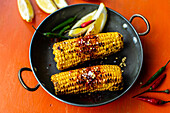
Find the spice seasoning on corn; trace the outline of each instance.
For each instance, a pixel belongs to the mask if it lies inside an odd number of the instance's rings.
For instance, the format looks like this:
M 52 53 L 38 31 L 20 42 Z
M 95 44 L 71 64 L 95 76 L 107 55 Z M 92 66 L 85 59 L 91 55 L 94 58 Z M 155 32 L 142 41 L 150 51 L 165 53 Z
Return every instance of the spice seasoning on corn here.
M 55 56 L 54 60 L 57 62 L 57 67 L 59 70 L 63 70 L 77 65 L 90 60 L 104 57 L 117 52 L 120 51 L 123 47 L 123 37 L 120 33 L 116 32 L 111 32 L 107 33 L 101 33 L 96 35 L 92 35 L 78 38 L 67 40 L 53 44 L 53 53 Z M 114 41 L 114 45 L 113 43 Z M 61 50 L 62 48 L 62 52 Z M 64 42 L 66 43 L 63 43 Z M 58 49 L 59 48 L 61 49 Z M 107 49 L 108 48 L 110 49 Z
M 123 88 L 123 79 L 120 66 L 114 65 L 98 65 L 96 66 L 92 66 L 90 67 L 73 70 L 59 73 L 60 74 L 55 74 L 51 76 L 51 81 L 53 82 L 55 90 L 56 95 L 68 94 L 72 94 L 87 93 L 99 91 L 104 91 L 108 90 L 109 91 L 113 91 L 122 90 Z

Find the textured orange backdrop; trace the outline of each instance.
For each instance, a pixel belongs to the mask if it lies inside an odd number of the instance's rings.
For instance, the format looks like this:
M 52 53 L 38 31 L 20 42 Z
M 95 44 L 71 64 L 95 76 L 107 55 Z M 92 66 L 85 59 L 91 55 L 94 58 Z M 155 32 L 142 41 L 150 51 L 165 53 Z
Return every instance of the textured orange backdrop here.
M 170 35 L 169 37 L 170 29 L 170 21 L 169 23 L 170 15 L 170 0 L 85 0 L 67 0 L 69 5 L 73 4 L 84 3 L 93 3 L 98 4 L 102 2 L 108 7 L 118 12 L 128 19 L 134 14 L 138 13 L 143 15 L 149 20 L 151 27 L 150 33 L 148 35 L 140 37 L 143 46 L 144 54 L 144 61 L 142 70 L 138 79 L 134 85 L 127 93 L 117 100 L 108 104 L 102 106 L 94 107 L 79 107 L 66 104 L 55 99 L 45 92 L 41 87 L 35 92 L 30 92 L 24 89 L 19 82 L 17 75 L 20 68 L 25 67 L 30 67 L 29 58 L 29 47 L 32 36 L 35 30 L 31 28 L 33 24 L 36 28 L 48 15 L 38 8 L 34 0 L 30 0 L 34 8 L 35 13 L 35 17 L 32 23 L 28 23 L 22 20 L 19 14 L 17 7 L 17 0 L 1 0 L 0 3 L 0 45 L 0 112 L 3 113 L 54 113 L 52 112 L 59 113 L 153 113 L 169 113 L 170 103 L 162 106 L 157 106 L 153 105 L 140 101 L 130 98 L 134 95 L 146 89 L 140 89 L 140 82 L 144 82 L 150 78 L 154 73 L 170 59 Z M 31 72 L 23 72 L 23 78 L 30 87 L 33 87 L 38 83 Z M 170 88 L 170 64 L 169 64 L 165 73 L 167 73 L 167 77 L 162 85 L 157 90 L 162 90 Z M 133 24 L 138 32 L 142 32 L 145 31 L 146 27 L 143 21 L 139 19 L 135 19 L 132 24 Z M 165 100 L 170 100 L 170 95 L 166 94 L 147 93 L 146 95 L 158 98 Z

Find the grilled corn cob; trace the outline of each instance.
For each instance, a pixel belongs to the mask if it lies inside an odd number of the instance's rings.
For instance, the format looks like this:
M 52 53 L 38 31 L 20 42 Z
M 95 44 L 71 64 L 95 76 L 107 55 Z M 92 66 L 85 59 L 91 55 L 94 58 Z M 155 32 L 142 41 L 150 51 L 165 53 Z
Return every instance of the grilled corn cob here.
M 53 82 L 55 90 L 56 95 L 69 94 L 75 94 L 91 92 L 100 91 L 104 91 L 108 90 L 111 91 L 115 91 L 123 89 L 122 78 L 123 80 L 121 69 L 119 66 L 115 65 L 99 65 L 95 66 L 92 66 L 90 67 L 73 70 L 59 73 L 60 74 L 55 74 L 51 76 L 51 81 Z
M 89 60 L 94 59 L 95 59 L 115 53 L 119 51 L 123 48 L 123 37 L 120 33 L 116 32 L 111 32 L 107 33 L 101 33 L 96 35 L 92 35 L 78 38 L 67 40 L 53 44 L 53 53 L 55 56 L 54 60 L 57 62 L 57 68 L 60 70 L 66 69 L 72 67 Z

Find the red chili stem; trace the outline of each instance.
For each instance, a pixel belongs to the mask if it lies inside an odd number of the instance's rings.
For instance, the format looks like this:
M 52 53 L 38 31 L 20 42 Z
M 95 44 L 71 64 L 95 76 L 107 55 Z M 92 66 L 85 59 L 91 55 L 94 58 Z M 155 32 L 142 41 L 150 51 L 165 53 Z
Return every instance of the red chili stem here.
M 131 98 L 134 98 L 145 93 L 150 91 L 150 89 L 145 90 L 147 91 L 143 91 L 143 92 L 136 95 Z
M 137 99 L 147 102 L 151 104 L 158 105 L 160 105 L 170 102 L 170 101 L 165 101 L 158 99 L 149 97 L 141 96 L 137 98 Z
M 170 102 L 170 101 L 165 101 L 166 103 Z
M 170 93 L 169 89 L 164 90 L 160 91 L 153 91 L 149 89 L 145 91 L 134 96 L 131 98 L 134 98 L 138 96 L 147 92 L 156 93 L 164 93 L 169 94 Z
M 149 91 L 147 92 L 153 92 L 160 93 L 164 93 L 169 94 L 170 93 L 169 89 L 165 89 L 167 90 L 159 91 L 151 91 L 153 90 Z

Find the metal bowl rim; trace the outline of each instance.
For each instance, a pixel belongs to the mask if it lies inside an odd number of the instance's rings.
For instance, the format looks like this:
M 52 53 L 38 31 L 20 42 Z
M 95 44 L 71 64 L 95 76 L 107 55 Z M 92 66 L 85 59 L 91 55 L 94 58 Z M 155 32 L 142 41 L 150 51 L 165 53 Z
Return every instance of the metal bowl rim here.
M 139 36 L 137 32 L 131 23 L 123 16 L 119 13 L 109 8 L 106 9 L 108 10 L 115 13 L 116 14 L 122 18 L 128 23 L 135 33 L 139 41 L 138 42 L 140 46 L 141 51 L 141 55 L 142 59 L 139 60 L 141 60 L 139 70 L 137 73 L 136 77 L 129 87 L 123 92 L 118 96 L 112 99 L 101 103 L 95 104 L 96 103 L 92 104 L 79 104 L 66 101 L 59 98 L 54 95 L 47 90 L 39 80 L 36 75 L 35 72 L 35 71 L 32 65 L 31 55 L 31 51 L 32 43 L 34 39 L 35 35 L 37 32 L 35 31 L 32 37 L 30 45 L 29 54 L 29 58 L 32 71 L 36 79 L 43 89 L 49 94 L 56 99 L 67 104 L 74 105 L 74 106 L 87 107 L 92 107 L 104 105 L 116 100 L 125 94 L 133 85 L 136 81 L 140 73 L 142 67 L 143 61 L 143 50 L 141 42 Z M 82 4 L 76 4 L 70 5 L 66 7 L 59 9 L 45 18 L 39 25 L 37 28 L 37 31 L 45 21 L 53 15 L 54 15 L 61 10 L 65 10 L 63 9 L 68 8 L 80 5 L 95 6 L 99 6 L 96 4 L 91 4 L 86 3 Z

